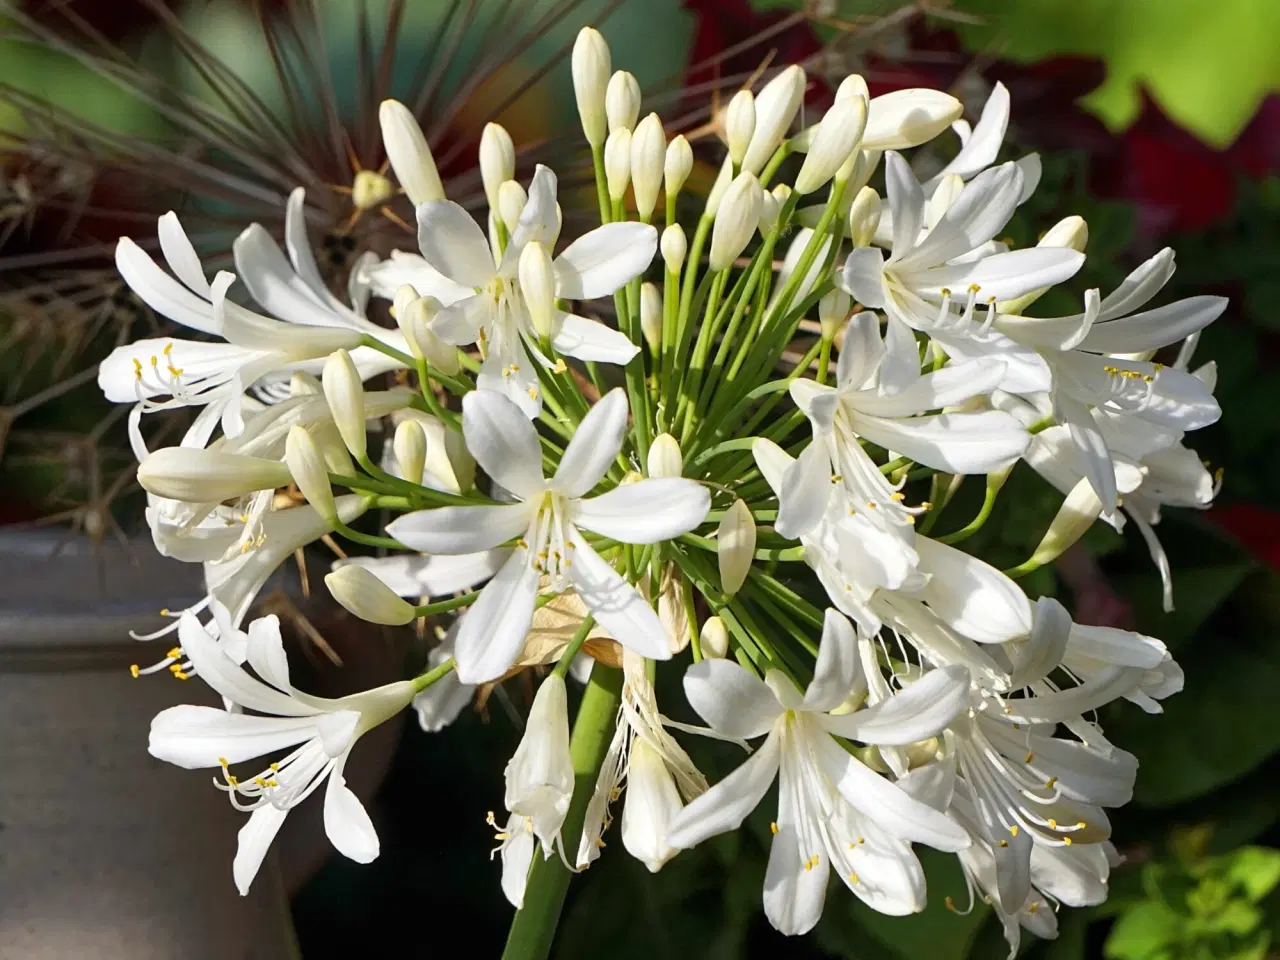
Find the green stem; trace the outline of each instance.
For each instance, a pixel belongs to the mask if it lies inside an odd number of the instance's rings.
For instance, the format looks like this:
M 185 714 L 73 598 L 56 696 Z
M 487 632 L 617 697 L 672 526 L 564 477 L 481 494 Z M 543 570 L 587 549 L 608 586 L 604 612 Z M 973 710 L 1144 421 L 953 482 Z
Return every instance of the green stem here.
M 596 779 L 609 745 L 621 696 L 622 677 L 620 671 L 595 664 L 575 721 L 570 747 L 575 777 L 574 793 L 561 833 L 565 849 L 571 857 L 576 854 L 588 803 L 594 791 Z M 572 874 L 556 855 L 546 860 L 536 855 L 528 877 L 523 903 L 513 919 L 502 960 L 545 960 L 549 956 Z
M 454 659 L 449 658 L 438 666 L 416 677 L 412 681 L 418 693 L 424 690 L 454 670 L 456 666 Z
M 415 614 L 419 617 L 425 617 L 447 612 L 470 605 L 476 601 L 480 595 L 478 590 L 461 596 L 423 605 L 415 606 Z

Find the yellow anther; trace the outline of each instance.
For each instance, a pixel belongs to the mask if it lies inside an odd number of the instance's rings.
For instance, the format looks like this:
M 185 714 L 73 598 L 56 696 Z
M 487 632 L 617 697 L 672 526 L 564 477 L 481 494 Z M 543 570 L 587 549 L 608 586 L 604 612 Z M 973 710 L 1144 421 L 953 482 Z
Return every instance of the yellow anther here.
M 1026 755 L 1024 759 L 1024 763 L 1028 763 L 1028 764 L 1032 762 L 1034 758 L 1034 753 L 1029 751 Z
M 538 400 L 538 392 L 536 387 L 531 385 L 528 389 L 527 392 L 530 398 L 534 400 Z
M 224 757 L 219 757 L 218 762 L 223 769 L 229 766 L 229 761 Z
M 599 837 L 595 837 L 595 843 L 599 849 L 603 849 L 605 846 L 605 842 Z
M 872 501 L 868 501 L 866 504 L 867 508 L 872 509 L 877 509 L 877 504 Z
M 132 664 L 129 668 L 130 673 L 132 677 L 136 679 L 140 677 L 140 668 L 138 664 Z
M 160 616 L 165 617 L 170 615 L 170 612 L 168 608 L 162 608 L 159 613 Z
M 226 773 L 226 779 L 228 784 L 233 787 L 238 787 L 240 782 L 236 776 Z
M 528 550 L 528 545 L 526 541 L 522 538 L 517 538 L 516 544 L 519 548 Z
M 158 367 L 158 358 L 155 354 L 150 357 L 150 363 L 153 368 Z
M 851 872 L 849 876 L 850 882 L 856 885 L 859 881 L 858 875 L 854 872 Z
M 1010 835 L 1016 837 L 1019 832 L 1019 827 L 1016 825 L 1014 825 L 1009 828 Z
M 190 674 L 183 672 L 176 672 L 172 674 L 175 679 L 182 680 L 184 681 L 190 679 Z
M 1046 789 L 1053 789 L 1057 782 L 1057 777 L 1052 777 L 1047 780 L 1045 785 Z
M 1039 902 L 1032 902 L 1027 909 L 1028 913 L 1034 915 L 1038 910 L 1040 905 Z
M 948 895 L 944 899 L 945 907 L 950 911 L 954 912 L 958 912 L 954 904 L 952 897 Z
M 1055 818 L 1050 818 L 1046 821 L 1050 829 L 1055 830 L 1057 829 L 1057 822 Z
M 968 292 L 972 294 L 976 294 L 980 292 L 981 288 L 979 284 L 973 283 L 968 287 Z
M 770 827 L 771 832 L 773 835 L 777 835 L 779 831 L 778 823 L 774 822 L 771 822 Z
M 274 762 L 269 765 L 270 769 L 274 772 L 279 772 L 279 764 Z
M 905 500 L 905 495 L 899 491 L 896 491 L 891 494 L 891 499 L 896 502 L 901 502 Z
M 931 510 L 933 505 L 930 501 L 925 501 L 920 504 L 921 508 L 925 510 Z
M 952 291 L 948 287 L 943 287 L 940 292 L 943 297 L 952 297 Z
M 175 378 L 181 377 L 184 371 L 180 368 L 175 368 L 171 363 L 168 367 L 168 371 L 171 376 Z
M 518 372 L 520 368 L 519 363 L 514 363 L 510 365 L 510 369 L 514 372 Z
M 842 482 L 843 478 L 841 474 L 835 474 L 831 476 L 831 481 L 834 485 Z
M 168 343 L 163 349 L 162 353 L 167 357 L 171 352 L 173 348 L 173 343 Z
M 551 371 L 556 374 L 564 374 L 567 370 L 567 366 L 563 358 L 558 358 Z
M 1003 839 L 999 841 L 999 846 L 1002 848 L 1007 848 L 1009 844 L 1007 840 Z
M 266 782 L 263 777 L 259 776 L 254 778 L 254 783 L 261 787 L 266 788 Z
M 1063 838 L 1064 845 L 1069 846 L 1073 844 L 1072 838 L 1068 836 Z
M 182 656 L 182 652 L 181 647 L 174 647 L 169 650 L 166 655 L 169 658 L 177 658 Z
M 1086 821 L 1080 820 L 1082 821 L 1077 822 L 1076 827 L 1079 829 L 1086 829 L 1087 825 Z

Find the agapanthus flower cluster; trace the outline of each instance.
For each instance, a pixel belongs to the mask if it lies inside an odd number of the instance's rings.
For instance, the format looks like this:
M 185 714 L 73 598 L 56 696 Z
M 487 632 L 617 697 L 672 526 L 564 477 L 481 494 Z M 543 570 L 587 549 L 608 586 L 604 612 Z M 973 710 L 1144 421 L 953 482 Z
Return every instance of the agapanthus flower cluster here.
M 1225 308 L 1212 296 L 1150 306 L 1174 270 L 1171 251 L 1159 252 L 1107 295 L 1089 289 L 1073 316 L 1037 317 L 1034 301 L 1081 270 L 1088 244 L 1084 221 L 1068 217 L 1027 250 L 998 239 L 1039 178 L 1035 155 L 998 163 L 1010 105 L 999 85 L 972 129 L 951 95 L 921 88 L 872 98 L 860 76 L 848 76 L 818 123 L 797 130 L 807 79 L 799 66 L 776 69 L 760 89 L 739 91 L 720 118 L 727 149 L 708 197 L 688 195 L 691 145 L 647 114 L 631 74 L 613 71 L 605 41 L 590 28 L 579 35 L 571 65 L 583 131 L 595 165 L 600 226 L 567 236 L 552 169 L 517 181 L 511 137 L 491 124 L 479 147 L 489 214 L 482 224 L 444 195 L 424 136 L 398 103 L 382 106 L 385 152 L 418 217 L 414 249 L 362 256 L 341 299 L 312 256 L 299 190 L 284 213 L 284 251 L 261 225 L 248 226 L 235 245 L 235 271 L 209 276 L 173 213 L 159 220 L 159 258 L 126 237 L 117 249 L 120 274 L 149 306 L 202 336 L 122 345 L 100 368 L 106 396 L 135 405 L 130 423 L 156 547 L 166 555 L 204 565 L 209 596 L 175 618 L 177 645 L 152 667 L 208 683 L 227 709 L 178 705 L 153 721 L 151 753 L 183 766 L 212 768 L 236 807 L 250 812 L 235 857 L 235 882 L 245 892 L 287 812 L 324 784 L 324 826 L 338 851 L 362 863 L 378 856 L 378 836 L 342 771 L 359 735 L 411 705 L 429 732 L 450 724 L 477 691 L 528 669 L 540 678 L 497 815 L 502 889 L 517 908 L 551 870 L 588 871 L 611 837 L 653 871 L 711 836 L 737 829 L 778 782 L 762 903 L 781 932 L 802 935 L 819 921 L 831 876 L 874 910 L 902 916 L 923 909 L 927 886 L 914 844 L 956 854 L 973 896 L 992 904 L 1015 951 L 1021 928 L 1053 937 L 1056 907 L 1101 903 L 1116 856 L 1105 811 L 1130 800 L 1138 762 L 1099 729 L 1096 710 L 1122 698 L 1151 713 L 1183 684 L 1180 669 L 1156 638 L 1076 622 L 1053 597 L 1028 598 L 1017 578 L 1055 559 L 1096 521 L 1140 527 L 1173 599 L 1170 569 L 1154 533 L 1163 506 L 1208 507 L 1217 488 L 1185 437 L 1218 418 L 1212 366 L 1190 369 L 1197 334 Z M 432 617 L 442 637 L 419 676 L 335 701 L 294 689 L 275 618 L 248 619 L 266 577 L 301 547 L 329 535 L 379 550 L 335 562 L 326 586 L 356 618 L 396 626 Z M 1003 572 L 961 549 L 1020 460 L 1063 493 L 1064 505 L 1027 562 Z M 981 475 L 988 493 L 980 517 L 946 537 L 929 536 L 963 478 Z M 147 450 L 146 416 L 178 405 L 200 408 L 179 446 Z M 739 744 L 742 764 L 712 784 L 685 749 L 702 736 Z M 687 703 L 658 703 L 658 672 L 680 673 Z M 939 138 L 950 163 L 922 173 L 916 149 Z M 572 746 L 568 686 L 586 681 Z M 369 319 L 389 307 L 395 330 Z

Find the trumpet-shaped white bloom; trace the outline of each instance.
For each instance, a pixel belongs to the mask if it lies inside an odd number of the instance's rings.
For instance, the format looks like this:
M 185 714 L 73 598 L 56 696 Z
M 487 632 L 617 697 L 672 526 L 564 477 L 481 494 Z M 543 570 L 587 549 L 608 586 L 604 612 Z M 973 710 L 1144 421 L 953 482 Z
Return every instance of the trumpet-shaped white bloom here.
M 241 278 L 260 305 L 277 319 L 249 311 L 226 298 L 236 276 L 222 271 L 210 284 L 195 249 L 172 212 L 160 218 L 158 226 L 162 253 L 173 275 L 166 272 L 132 240 L 122 237 L 116 249 L 116 267 L 135 294 L 159 314 L 199 332 L 221 337 L 225 343 L 167 338 L 141 340 L 115 349 L 99 367 L 98 383 L 109 401 L 142 402 L 147 411 L 182 406 L 212 406 L 227 436 L 235 436 L 243 429 L 242 398 L 246 390 L 276 383 L 295 369 L 319 370 L 324 357 L 336 349 L 349 348 L 364 378 L 399 366 L 396 361 L 359 343 L 364 335 L 374 336 L 397 349 L 406 349 L 402 335 L 371 323 L 328 293 L 306 237 L 301 188 L 291 195 L 286 215 L 287 259 L 263 227 L 254 223 L 235 242 L 236 265 Z
M 853 627 L 838 612 L 828 609 L 813 680 L 803 693 L 783 674 L 771 670 L 762 682 L 734 661 L 714 659 L 694 664 L 685 675 L 685 691 L 692 706 L 715 731 L 740 740 L 767 735 L 765 741 L 738 769 L 678 812 L 669 827 L 668 842 L 675 847 L 690 847 L 713 835 L 736 829 L 760 801 L 775 778 L 779 778 L 779 805 L 765 882 L 764 907 L 770 922 L 783 933 L 798 934 L 810 930 L 820 917 L 830 870 L 836 868 L 846 885 L 872 907 L 886 913 L 909 913 L 923 908 L 923 876 L 909 844 L 918 841 L 946 850 L 960 850 L 969 843 L 964 831 L 952 821 L 870 770 L 832 738 L 832 734 L 866 743 L 906 744 L 938 734 L 965 704 L 969 682 L 965 670 L 953 667 L 931 671 L 890 699 L 872 708 L 838 716 L 828 712 L 843 703 L 859 679 Z
M 488 351 L 476 383 L 481 389 L 501 392 L 533 418 L 542 407 L 537 375 L 529 359 L 551 368 L 552 363 L 541 351 L 518 275 L 519 260 L 528 242 L 539 242 L 549 249 L 555 244 L 560 227 L 555 174 L 539 165 L 531 184 L 528 201 L 503 255 L 497 262 L 481 229 L 462 207 L 447 200 L 423 204 L 418 208 L 419 244 L 432 273 L 405 279 L 421 293 L 435 296 L 447 305 L 432 322 L 432 330 L 446 342 L 462 345 L 483 340 Z M 555 296 L 567 300 L 593 299 L 611 294 L 649 266 L 657 247 L 657 232 L 652 226 L 636 222 L 609 223 L 578 238 L 554 260 Z M 622 334 L 595 321 L 553 307 L 550 342 L 559 353 L 582 360 L 626 364 L 639 350 Z M 451 283 L 442 289 L 431 274 L 441 275 Z
M 1004 378 L 1004 363 L 995 358 L 952 365 L 931 373 L 918 376 L 918 352 L 913 338 L 898 341 L 882 339 L 877 315 L 864 311 L 850 319 L 838 363 L 836 387 L 829 387 L 804 378 L 792 381 L 791 396 L 812 421 L 814 439 L 782 480 L 777 532 L 791 539 L 811 529 L 823 516 L 834 490 L 840 490 L 849 512 L 864 513 L 880 530 L 908 537 L 914 514 L 902 504 L 902 496 L 860 444 L 862 438 L 932 468 L 960 474 L 984 473 L 1010 466 L 1022 454 L 1031 438 L 1015 418 L 1001 411 L 920 414 L 956 406 L 989 392 Z M 907 366 L 917 371 L 915 380 L 899 382 L 897 391 L 886 390 L 885 372 L 900 364 L 903 350 L 909 354 Z
M 458 635 L 456 651 L 459 678 L 470 684 L 500 677 L 518 655 L 531 622 L 539 584 L 545 576 L 553 593 L 572 585 L 601 625 L 622 643 L 655 660 L 671 657 L 669 639 L 658 617 L 639 592 L 605 561 L 579 532 L 579 527 L 624 543 L 655 543 L 694 529 L 710 510 L 707 489 L 687 478 L 645 479 L 589 499 L 585 496 L 601 481 L 620 451 L 627 425 L 628 408 L 624 392 L 617 388 L 595 405 L 578 427 L 553 478 L 543 478 L 541 446 L 535 429 L 513 403 L 493 391 L 474 391 L 464 398 L 463 432 L 469 449 L 490 477 L 518 500 L 508 505 L 445 507 L 408 514 L 389 525 L 388 532 L 410 547 L 434 554 L 464 554 L 487 550 L 516 538 L 516 549 L 470 611 Z
M 232 873 L 240 893 L 246 895 L 271 843 L 291 809 L 325 784 L 324 819 L 326 834 L 341 854 L 365 864 L 379 856 L 379 841 L 365 808 L 346 784 L 342 771 L 358 737 L 404 710 L 416 692 L 413 682 L 398 682 L 335 700 L 311 696 L 293 688 L 276 616 L 255 620 L 248 629 L 247 658 L 257 678 L 236 665 L 191 614 L 183 615 L 178 632 L 183 652 L 209 686 L 231 702 L 255 714 L 185 704 L 164 710 L 152 721 L 149 749 L 153 756 L 189 769 L 221 768 L 225 780 L 217 785 L 228 792 L 234 807 L 252 814 L 241 831 Z M 294 749 L 253 777 L 237 777 L 230 772 L 230 766 L 290 748 Z

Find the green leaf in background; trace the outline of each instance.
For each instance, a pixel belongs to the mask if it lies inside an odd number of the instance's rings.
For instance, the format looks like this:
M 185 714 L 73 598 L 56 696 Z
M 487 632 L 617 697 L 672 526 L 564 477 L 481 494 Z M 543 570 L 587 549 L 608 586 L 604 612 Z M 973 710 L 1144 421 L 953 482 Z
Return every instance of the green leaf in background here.
M 1060 54 L 1080 54 L 1104 59 L 1109 73 L 1103 85 L 1083 101 L 1113 129 L 1122 130 L 1135 120 L 1141 108 L 1140 88 L 1146 88 L 1172 119 L 1219 149 L 1230 144 L 1252 116 L 1264 96 L 1280 87 L 1280 60 L 1275 51 L 1275 37 L 1280 34 L 1280 3 L 1268 0 L 1022 0 L 960 0 L 953 6 L 986 21 L 980 25 L 957 25 L 971 50 L 990 52 L 1025 63 Z
M 1142 631 L 1161 640 L 1175 652 L 1201 629 L 1215 611 L 1219 609 L 1257 567 L 1251 559 L 1198 567 L 1175 567 L 1174 582 L 1175 611 L 1170 613 L 1163 612 L 1161 585 L 1158 578 L 1147 572 L 1117 577 L 1117 588 L 1120 594 L 1132 602 Z
M 1124 913 L 1117 922 L 1106 942 L 1103 955 L 1109 960 L 1153 960 L 1173 955 L 1168 949 L 1182 939 L 1184 918 L 1163 902 L 1151 899 Z

